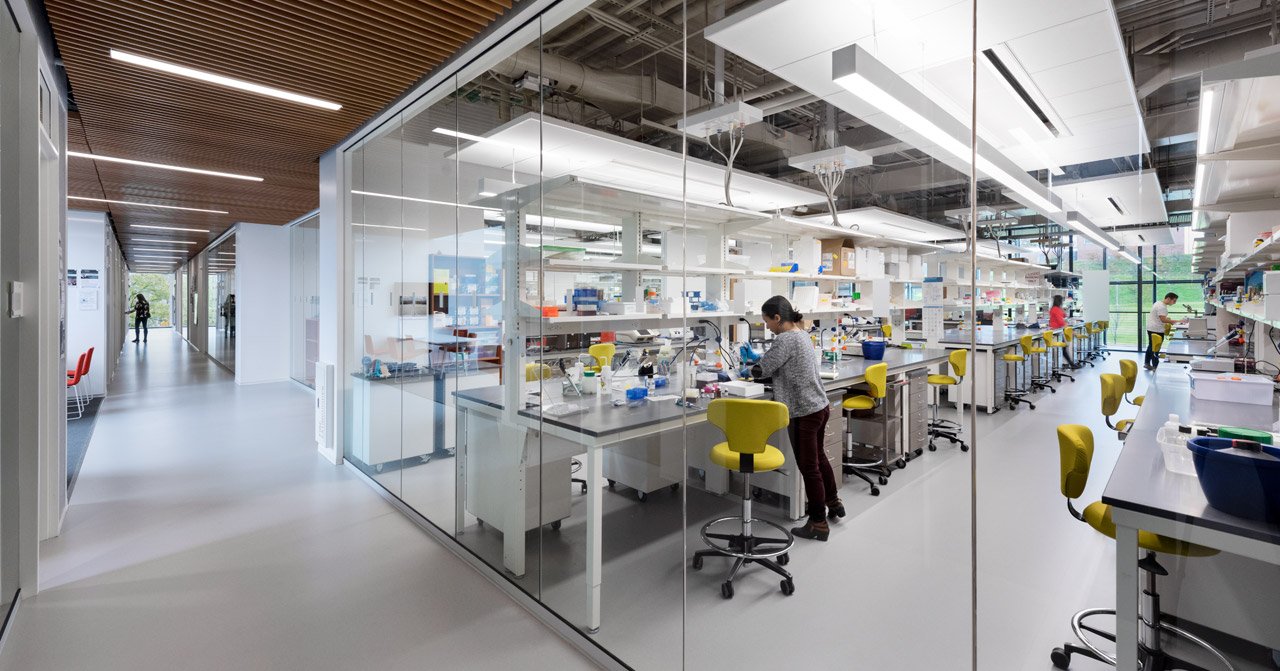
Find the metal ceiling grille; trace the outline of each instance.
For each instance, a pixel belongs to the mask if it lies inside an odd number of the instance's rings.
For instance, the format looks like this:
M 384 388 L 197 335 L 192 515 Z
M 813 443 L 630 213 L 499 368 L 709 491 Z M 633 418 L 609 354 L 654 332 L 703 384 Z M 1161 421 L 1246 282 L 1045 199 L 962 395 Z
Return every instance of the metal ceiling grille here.
M 137 224 L 209 229 L 209 234 L 168 232 L 174 238 L 208 242 L 237 221 L 281 225 L 318 206 L 318 156 L 465 44 L 512 5 L 510 0 L 46 0 L 46 6 L 77 105 L 69 121 L 69 150 L 262 177 L 264 182 L 252 182 L 76 158 L 69 159 L 69 195 L 229 211 L 219 215 L 72 200 L 73 208 L 110 211 L 122 244 L 137 236 L 154 237 L 158 231 L 131 228 Z M 186 78 L 111 59 L 113 49 L 339 103 L 341 110 L 329 111 Z

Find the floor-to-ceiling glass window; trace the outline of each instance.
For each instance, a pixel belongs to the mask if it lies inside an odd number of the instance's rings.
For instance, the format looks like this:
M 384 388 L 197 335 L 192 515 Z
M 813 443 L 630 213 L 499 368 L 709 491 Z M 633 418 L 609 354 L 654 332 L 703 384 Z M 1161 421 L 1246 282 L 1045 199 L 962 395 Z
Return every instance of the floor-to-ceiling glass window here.
M 208 353 L 221 364 L 234 371 L 236 363 L 236 297 L 235 293 L 236 247 L 236 236 L 232 234 L 206 253 L 208 274 Z
M 319 356 L 319 276 L 318 271 L 319 215 L 312 215 L 290 227 L 290 378 L 310 387 L 315 387 L 316 366 Z

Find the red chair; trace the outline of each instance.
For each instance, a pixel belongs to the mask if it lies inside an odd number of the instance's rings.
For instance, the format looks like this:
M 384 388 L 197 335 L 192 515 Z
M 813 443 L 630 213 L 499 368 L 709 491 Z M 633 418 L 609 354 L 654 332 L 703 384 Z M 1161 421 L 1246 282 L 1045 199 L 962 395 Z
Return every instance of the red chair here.
M 89 377 L 92 359 L 95 348 L 90 347 L 84 356 L 83 366 L 78 366 L 78 371 L 80 375 L 84 379 L 91 389 L 92 385 L 89 381 Z M 77 371 L 69 370 L 67 372 L 68 379 L 74 377 Z M 92 390 L 88 393 L 92 398 Z
M 74 392 L 74 400 L 76 405 L 77 413 L 74 419 L 82 417 L 84 408 L 79 388 L 79 384 L 82 379 L 86 364 L 88 352 L 79 356 L 77 367 L 74 371 L 68 371 L 67 388 Z

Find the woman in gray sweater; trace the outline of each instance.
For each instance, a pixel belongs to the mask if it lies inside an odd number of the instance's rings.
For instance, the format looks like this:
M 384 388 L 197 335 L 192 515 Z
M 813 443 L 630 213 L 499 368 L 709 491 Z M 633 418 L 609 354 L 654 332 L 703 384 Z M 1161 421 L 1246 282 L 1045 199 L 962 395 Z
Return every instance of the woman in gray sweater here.
M 837 495 L 837 480 L 823 449 L 823 435 L 831 410 L 820 377 L 819 362 L 809 335 L 799 324 L 803 318 L 783 296 L 774 296 L 764 303 L 761 310 L 766 326 L 775 336 L 772 345 L 761 358 L 759 368 L 763 376 L 771 377 L 774 399 L 788 406 L 790 418 L 789 435 L 808 501 L 808 520 L 805 525 L 791 530 L 797 537 L 826 541 L 829 535 L 828 509 L 832 518 L 843 517 L 846 511 Z

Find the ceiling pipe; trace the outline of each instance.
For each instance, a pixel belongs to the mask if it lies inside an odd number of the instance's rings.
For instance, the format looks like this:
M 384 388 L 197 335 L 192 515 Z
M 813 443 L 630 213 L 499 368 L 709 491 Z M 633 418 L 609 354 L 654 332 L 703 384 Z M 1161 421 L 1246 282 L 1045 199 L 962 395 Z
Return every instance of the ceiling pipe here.
M 820 100 L 818 96 L 813 95 L 803 90 L 798 90 L 794 92 L 766 100 L 760 105 L 758 105 L 765 116 L 776 114 Z
M 702 100 L 697 96 L 684 92 L 680 88 L 649 75 L 641 76 L 597 70 L 553 54 L 540 54 L 535 47 L 527 47 L 496 65 L 491 71 L 510 80 L 521 77 L 526 73 L 534 73 L 556 82 L 556 88 L 561 92 L 581 97 L 596 103 L 642 104 L 672 112 L 700 104 Z
M 1161 58 L 1158 62 L 1164 65 L 1140 82 L 1136 87 L 1137 97 L 1141 101 L 1169 83 L 1189 77 L 1198 76 L 1206 69 L 1226 64 L 1240 62 L 1248 52 L 1265 47 L 1270 45 L 1270 38 L 1264 33 L 1252 31 L 1248 33 L 1237 36 L 1224 43 L 1215 44 L 1212 49 L 1201 49 L 1194 52 L 1180 51 L 1171 58 Z

